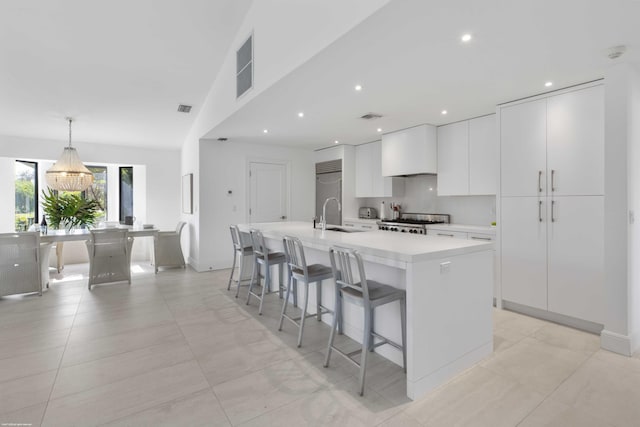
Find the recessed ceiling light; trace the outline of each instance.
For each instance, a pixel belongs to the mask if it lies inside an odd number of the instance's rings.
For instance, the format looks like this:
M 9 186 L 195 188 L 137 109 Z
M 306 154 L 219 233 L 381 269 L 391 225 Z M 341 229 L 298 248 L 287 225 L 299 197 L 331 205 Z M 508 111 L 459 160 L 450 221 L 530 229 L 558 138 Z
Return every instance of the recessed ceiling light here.
M 382 128 L 377 128 L 377 132 L 382 132 Z
M 463 42 L 469 42 L 472 38 L 471 34 L 465 34 L 461 36 L 462 43 Z
M 265 133 L 268 133 L 268 129 L 264 129 L 263 132 L 263 133 L 267 134 Z
M 442 110 L 441 113 L 442 115 L 446 115 L 448 113 L 447 110 Z
M 550 87 L 554 84 L 550 81 L 547 81 L 545 84 L 545 87 Z
M 339 142 L 340 141 L 336 140 L 335 139 L 334 144 L 338 144 Z
M 303 116 L 304 118 L 304 112 L 299 112 L 298 115 L 298 117 L 302 118 Z
M 358 85 L 355 86 L 355 90 L 357 91 L 361 91 L 362 90 L 362 86 L 358 84 Z

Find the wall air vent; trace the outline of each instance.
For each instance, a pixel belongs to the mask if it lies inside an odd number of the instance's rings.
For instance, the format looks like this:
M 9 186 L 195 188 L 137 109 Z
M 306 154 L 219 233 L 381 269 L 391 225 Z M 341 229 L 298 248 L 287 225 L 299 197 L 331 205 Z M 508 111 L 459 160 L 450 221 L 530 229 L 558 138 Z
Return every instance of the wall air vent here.
M 237 68 L 236 74 L 237 92 L 237 99 L 252 87 L 253 77 L 253 40 L 252 42 L 253 35 L 251 35 L 236 52 Z
M 362 119 L 369 120 L 378 119 L 382 117 L 384 117 L 380 114 L 370 112 L 360 117 Z
M 177 111 L 179 112 L 186 113 L 190 113 L 192 106 L 181 104 L 180 104 Z

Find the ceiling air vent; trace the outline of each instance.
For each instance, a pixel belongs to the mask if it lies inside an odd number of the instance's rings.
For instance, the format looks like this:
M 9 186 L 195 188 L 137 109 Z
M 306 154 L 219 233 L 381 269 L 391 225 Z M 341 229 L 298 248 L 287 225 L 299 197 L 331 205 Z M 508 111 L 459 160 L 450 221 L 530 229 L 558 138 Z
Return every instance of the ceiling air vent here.
M 224 142 L 228 140 L 228 138 L 224 137 L 220 137 L 216 139 L 219 141 Z
M 190 113 L 192 106 L 181 104 L 178 107 L 178 112 L 186 113 Z
M 384 117 L 380 114 L 370 112 L 360 117 L 362 119 L 369 120 L 378 119 L 382 117 Z
M 236 52 L 237 71 L 236 72 L 236 84 L 237 92 L 236 97 L 238 98 L 252 87 L 253 77 L 253 51 L 252 34 Z

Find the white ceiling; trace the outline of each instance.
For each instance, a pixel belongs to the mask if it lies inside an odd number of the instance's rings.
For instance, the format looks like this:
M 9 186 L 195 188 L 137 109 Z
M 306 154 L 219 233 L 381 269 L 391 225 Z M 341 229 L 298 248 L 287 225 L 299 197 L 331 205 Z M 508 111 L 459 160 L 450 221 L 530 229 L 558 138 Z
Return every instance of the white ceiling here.
M 337 138 L 341 143 L 356 144 L 379 139 L 378 126 L 387 132 L 423 123 L 438 125 L 495 112 L 495 106 L 500 103 L 548 91 L 544 86 L 545 81 L 553 81 L 555 89 L 601 78 L 612 61 L 606 57 L 608 47 L 624 44 L 628 51 L 617 61 L 626 60 L 640 64 L 640 0 L 483 0 L 437 1 L 415 0 L 394 0 L 342 38 L 257 97 L 210 132 L 209 138 L 227 137 L 231 141 L 240 141 L 304 146 L 315 148 L 330 146 Z M 384 118 L 366 122 L 358 118 L 368 112 L 382 113 Z M 471 43 L 463 44 L 459 38 L 465 31 L 474 35 Z M 353 88 L 356 83 L 362 84 L 363 90 L 357 93 Z M 305 111 L 304 119 L 297 118 L 298 111 Z M 440 113 L 443 109 L 449 110 L 445 117 Z
M 606 56 L 607 47 L 624 44 L 628 52 L 620 59 L 640 63 L 640 0 L 461 0 L 444 2 L 432 0 L 394 0 L 305 64 L 245 105 L 206 136 L 241 141 L 321 148 L 332 144 L 337 139 L 342 143 L 356 144 L 379 139 L 378 126 L 387 132 L 423 123 L 441 124 L 491 113 L 496 104 L 546 91 L 544 81 L 552 80 L 556 89 L 602 77 L 612 62 Z M 172 148 L 180 148 L 212 84 L 251 0 L 152 0 L 89 2 L 82 0 L 2 1 L 0 16 L 0 134 L 60 140 L 67 139 L 65 116 L 75 116 L 74 141 Z M 383 113 L 384 118 L 367 122 L 357 117 L 369 112 Z M 175 112 L 180 102 L 195 106 L 190 115 Z M 465 31 L 474 35 L 467 45 L 459 41 Z M 357 82 L 365 87 L 360 93 L 352 89 Z M 298 111 L 305 111 L 304 119 L 297 118 Z
M 236 31 L 250 5 L 252 0 L 112 0 L 100 2 L 81 0 L 31 0 L 27 1 L 3 1 L 0 7 L 0 134 L 60 140 L 68 138 L 65 116 L 74 116 L 74 141 L 175 148 L 181 146 L 203 101 L 208 93 Z M 190 115 L 177 113 L 179 103 L 195 105 Z

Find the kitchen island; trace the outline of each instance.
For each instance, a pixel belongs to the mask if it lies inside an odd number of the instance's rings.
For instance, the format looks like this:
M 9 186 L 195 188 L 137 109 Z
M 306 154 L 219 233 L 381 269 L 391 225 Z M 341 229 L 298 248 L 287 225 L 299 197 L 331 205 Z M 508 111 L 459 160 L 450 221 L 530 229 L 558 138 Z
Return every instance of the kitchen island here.
M 407 397 L 417 399 L 493 352 L 492 321 L 493 243 L 433 236 L 392 233 L 383 231 L 347 232 L 314 229 L 309 222 L 281 222 L 239 225 L 240 231 L 247 233 L 252 227 L 261 230 L 271 250 L 282 251 L 282 237 L 286 235 L 298 237 L 303 243 L 308 264 L 319 263 L 330 265 L 328 251 L 331 246 L 341 246 L 357 249 L 363 257 L 367 278 L 407 290 Z M 374 325 L 380 334 L 401 343 L 399 304 L 388 304 L 376 310 Z M 361 308 L 346 303 L 343 311 L 344 333 L 358 342 L 362 340 L 363 317 Z M 334 302 L 334 284 L 331 279 L 323 282 L 323 304 L 332 309 Z M 402 360 L 401 352 L 389 346 L 381 346 L 376 351 L 400 365 Z M 310 312 L 315 306 L 313 291 L 309 301 Z M 324 315 L 322 320 L 330 324 L 332 315 Z

